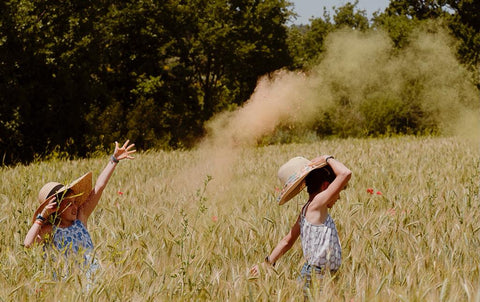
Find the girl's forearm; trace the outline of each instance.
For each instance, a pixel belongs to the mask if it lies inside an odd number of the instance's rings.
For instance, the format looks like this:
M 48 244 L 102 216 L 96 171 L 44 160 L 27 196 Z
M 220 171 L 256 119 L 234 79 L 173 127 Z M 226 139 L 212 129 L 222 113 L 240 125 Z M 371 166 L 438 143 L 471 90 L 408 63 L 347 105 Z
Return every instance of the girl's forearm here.
M 330 158 L 332 159 L 329 159 L 328 163 L 334 172 L 336 176 L 344 176 L 348 178 L 350 178 L 351 172 L 344 164 L 339 161 L 334 159 L 335 158 Z
M 116 167 L 120 160 L 125 159 L 132 159 L 134 158 L 131 154 L 136 152 L 136 150 L 129 150 L 135 146 L 132 144 L 128 145 L 129 141 L 128 139 L 120 149 L 118 143 L 119 142 L 115 142 L 115 149 L 113 154 L 111 157 L 109 162 L 103 171 L 98 178 L 95 185 L 95 189 L 96 193 L 103 191 L 107 184 Z
M 281 240 L 274 249 L 268 257 L 270 264 L 274 265 L 292 246 L 292 244 L 290 244 L 286 241 L 285 240 Z
M 42 227 L 40 224 L 36 223 L 34 223 L 27 234 L 24 240 L 24 243 L 25 247 L 29 248 L 30 247 L 35 243 L 38 236 Z
M 116 167 L 117 163 L 116 163 L 111 160 L 109 162 L 97 179 L 95 186 L 95 190 L 96 192 L 103 191 L 103 190 L 106 186 Z
M 290 231 L 277 245 L 268 257 L 269 262 L 273 265 L 277 260 L 291 248 L 296 241 L 300 234 L 300 215 Z

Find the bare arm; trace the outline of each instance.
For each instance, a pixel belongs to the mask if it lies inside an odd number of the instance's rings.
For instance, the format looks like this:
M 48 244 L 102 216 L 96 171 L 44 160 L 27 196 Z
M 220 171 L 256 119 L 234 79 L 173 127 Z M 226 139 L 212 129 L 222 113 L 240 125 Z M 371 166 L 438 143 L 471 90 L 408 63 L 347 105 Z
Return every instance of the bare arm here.
M 343 164 L 339 161 L 330 156 L 327 163 L 332 169 L 336 176 L 333 182 L 323 191 L 319 194 L 316 195 L 309 207 L 310 211 L 330 204 L 335 201 L 342 190 L 344 189 L 351 177 L 352 172 Z M 313 161 L 324 161 L 328 156 L 322 156 L 314 159 Z
M 34 243 L 39 243 L 43 242 L 45 235 L 51 233 L 52 229 L 52 225 L 40 225 L 36 223 L 33 223 L 25 238 L 24 243 L 25 247 L 29 248 L 29 247 L 33 246 Z
M 274 265 L 279 258 L 284 254 L 291 248 L 298 238 L 300 234 L 300 215 L 290 231 L 277 245 L 268 257 L 269 264 Z M 253 266 L 250 271 L 251 275 L 256 275 L 259 273 L 259 269 L 258 265 Z
M 112 159 L 107 165 L 99 176 L 93 189 L 90 193 L 88 198 L 86 202 L 79 208 L 78 218 L 86 225 L 88 218 L 91 214 L 97 205 L 100 198 L 107 184 L 117 165 Z M 120 149 L 118 143 L 119 142 L 115 142 L 115 150 L 113 156 L 119 161 L 125 159 L 135 159 L 130 154 L 136 152 L 136 150 L 129 150 L 134 147 L 134 143 L 129 145 L 129 140 L 128 139 Z
M 52 229 L 52 225 L 44 225 L 41 220 L 36 220 L 32 225 L 26 236 L 24 240 L 24 244 L 27 248 L 31 247 L 35 243 L 39 243 L 43 242 L 45 235 L 51 233 Z M 48 203 L 42 211 L 40 215 L 46 220 L 50 215 L 52 213 L 56 211 L 58 206 L 56 202 L 55 194 L 54 196 L 49 197 L 50 201 Z
M 268 257 L 269 261 L 272 265 L 291 248 L 298 238 L 300 234 L 300 215 L 290 231 L 277 245 Z

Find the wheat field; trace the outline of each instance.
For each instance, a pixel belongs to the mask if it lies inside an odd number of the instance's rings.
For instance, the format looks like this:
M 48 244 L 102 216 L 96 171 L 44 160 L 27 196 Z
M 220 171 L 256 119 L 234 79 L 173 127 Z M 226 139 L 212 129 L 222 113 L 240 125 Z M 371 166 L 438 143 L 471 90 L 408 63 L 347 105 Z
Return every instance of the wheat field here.
M 312 291 L 312 300 L 321 301 L 480 301 L 480 216 L 479 189 L 480 153 L 478 142 L 458 137 L 397 137 L 380 139 L 336 139 L 300 144 L 278 145 L 237 150 L 221 166 L 221 173 L 202 173 L 216 155 L 214 151 L 204 154 L 198 151 L 139 151 L 134 161 L 121 161 L 112 177 L 88 225 L 101 266 L 95 282 L 87 289 L 82 274 L 72 273 L 69 278 L 55 282 L 43 260 L 41 246 L 25 250 L 23 240 L 30 226 L 38 191 L 44 183 L 52 180 L 67 182 L 90 170 L 97 177 L 108 160 L 108 155 L 80 160 L 54 160 L 1 169 L 0 248 L 0 301 L 303 301 L 302 285 L 297 280 L 303 262 L 300 241 L 279 260 L 275 270 L 264 270 L 260 276 L 253 278 L 248 273 L 251 266 L 262 261 L 294 223 L 307 196 L 304 192 L 285 205 L 279 207 L 274 200 L 281 186 L 276 176 L 277 168 L 291 157 L 299 155 L 311 158 L 323 154 L 332 154 L 353 171 L 352 180 L 331 212 L 338 229 L 343 251 L 343 262 L 337 278 L 324 278 Z

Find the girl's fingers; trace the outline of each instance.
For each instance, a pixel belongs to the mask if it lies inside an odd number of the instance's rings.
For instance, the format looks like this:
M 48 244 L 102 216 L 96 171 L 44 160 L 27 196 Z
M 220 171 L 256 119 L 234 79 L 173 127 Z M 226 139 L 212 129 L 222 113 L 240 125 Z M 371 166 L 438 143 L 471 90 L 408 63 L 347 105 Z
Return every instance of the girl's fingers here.
M 48 206 L 52 207 L 56 207 L 57 206 L 57 202 L 55 197 L 54 199 L 53 199 L 49 202 Z
M 129 141 L 127 138 L 127 140 L 122 147 L 124 150 L 128 145 Z
M 123 159 L 125 158 L 132 159 L 135 157 L 129 156 L 129 155 L 136 152 L 136 150 L 129 150 L 135 146 L 135 144 L 131 144 L 129 145 L 130 140 L 127 139 L 121 148 L 120 149 L 117 141 L 115 141 L 115 150 L 114 154 L 117 159 Z M 117 152 L 118 150 L 120 154 L 116 155 L 115 155 Z
M 51 206 L 52 205 L 56 205 L 56 199 L 55 195 L 50 196 L 47 200 L 49 200 L 46 206 L 47 207 Z

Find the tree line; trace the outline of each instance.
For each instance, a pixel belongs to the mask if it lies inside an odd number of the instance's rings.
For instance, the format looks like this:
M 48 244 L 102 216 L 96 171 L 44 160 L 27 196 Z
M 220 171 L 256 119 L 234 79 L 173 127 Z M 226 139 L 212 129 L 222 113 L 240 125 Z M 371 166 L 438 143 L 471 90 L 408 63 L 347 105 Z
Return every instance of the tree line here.
M 357 10 L 357 1 L 337 8 L 332 17 L 327 13 L 305 25 L 294 25 L 290 23 L 294 15 L 291 4 L 284 0 L 223 0 L 217 1 L 195 0 L 122 0 L 82 1 L 12 0 L 0 2 L 0 127 L 0 154 L 3 164 L 27 163 L 35 159 L 61 155 L 83 156 L 110 148 L 111 142 L 120 137 L 129 137 L 139 149 L 158 148 L 191 148 L 204 134 L 204 123 L 220 111 L 231 110 L 245 102 L 253 91 L 259 77 L 280 69 L 305 70 L 318 61 L 324 48 L 323 42 L 330 32 L 346 27 L 353 31 L 386 30 L 398 49 L 407 44 L 409 31 L 427 20 L 441 19 L 458 42 L 458 58 L 467 67 L 478 72 L 480 61 L 480 3 L 470 0 L 421 1 L 417 0 L 392 0 L 384 12 L 376 12 L 370 21 L 365 11 Z

